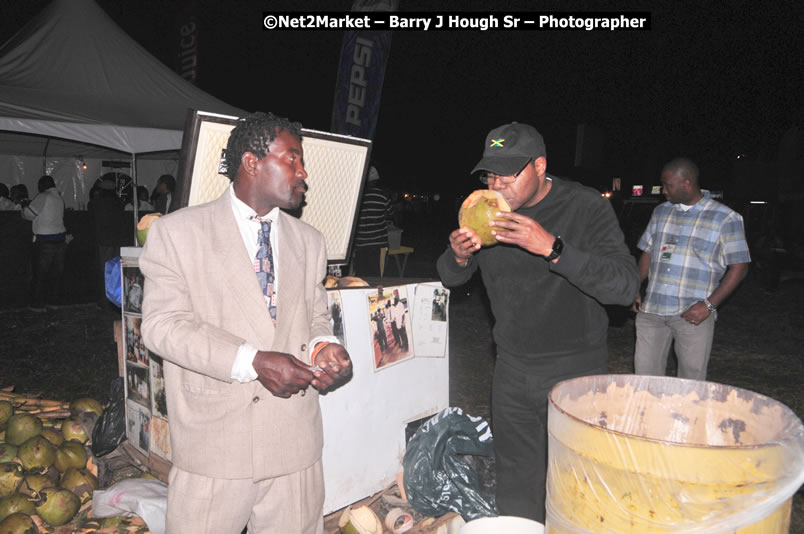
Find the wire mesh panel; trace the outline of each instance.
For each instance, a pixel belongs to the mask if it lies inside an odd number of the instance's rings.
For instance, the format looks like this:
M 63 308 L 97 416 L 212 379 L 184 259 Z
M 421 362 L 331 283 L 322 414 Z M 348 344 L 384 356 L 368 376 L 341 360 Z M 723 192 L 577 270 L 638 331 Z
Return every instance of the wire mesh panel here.
M 292 213 L 317 229 L 325 236 L 329 264 L 348 264 L 363 185 L 367 172 L 371 143 L 367 140 L 312 130 L 303 129 L 303 149 L 309 189 L 305 196 L 305 203 L 299 213 Z M 230 134 L 238 118 L 194 111 L 185 128 L 180 168 L 184 206 L 191 206 L 211 201 L 219 197 L 231 182 L 223 173 L 222 157 Z
M 228 177 L 220 173 L 223 152 L 227 144 L 230 133 L 234 127 L 234 123 L 223 123 L 208 121 L 204 121 L 200 127 L 192 170 L 192 178 L 188 206 L 209 202 L 219 197 L 231 183 Z
M 306 205 L 302 211 L 301 220 L 313 226 L 323 234 L 326 240 L 329 260 L 343 259 L 334 263 L 347 263 L 349 255 L 351 240 L 356 219 L 363 180 L 367 165 L 368 147 L 322 137 L 313 137 L 313 132 L 304 131 L 303 146 L 305 156 L 305 167 L 309 175 L 307 180 L 309 188 L 306 197 Z

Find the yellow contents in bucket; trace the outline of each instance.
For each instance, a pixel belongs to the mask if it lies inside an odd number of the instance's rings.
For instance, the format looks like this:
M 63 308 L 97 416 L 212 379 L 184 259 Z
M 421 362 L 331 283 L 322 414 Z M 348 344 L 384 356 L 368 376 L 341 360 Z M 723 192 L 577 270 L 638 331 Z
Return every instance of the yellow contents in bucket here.
M 771 399 L 746 390 L 713 383 L 672 378 L 625 375 L 600 375 L 564 381 L 551 391 L 548 418 L 549 453 L 546 532 L 559 534 L 594 533 L 627 534 L 734 532 L 741 534 L 781 534 L 789 531 L 791 497 L 804 480 L 804 426 L 790 409 Z

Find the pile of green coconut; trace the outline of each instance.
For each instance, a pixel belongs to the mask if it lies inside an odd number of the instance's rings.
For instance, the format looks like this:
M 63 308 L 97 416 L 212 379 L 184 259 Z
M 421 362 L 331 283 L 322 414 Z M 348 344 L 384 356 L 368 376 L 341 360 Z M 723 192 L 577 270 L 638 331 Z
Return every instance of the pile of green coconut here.
M 28 398 L 7 396 L 0 400 L 0 534 L 35 534 L 39 532 L 35 515 L 49 526 L 57 527 L 69 523 L 84 503 L 91 500 L 93 491 L 98 488 L 98 478 L 87 467 L 95 465 L 90 462 L 89 437 L 81 419 L 88 419 L 85 415 L 94 414 L 93 419 L 102 413 L 103 407 L 97 400 L 90 398 L 79 398 L 67 404 L 56 401 L 42 401 L 31 403 Z

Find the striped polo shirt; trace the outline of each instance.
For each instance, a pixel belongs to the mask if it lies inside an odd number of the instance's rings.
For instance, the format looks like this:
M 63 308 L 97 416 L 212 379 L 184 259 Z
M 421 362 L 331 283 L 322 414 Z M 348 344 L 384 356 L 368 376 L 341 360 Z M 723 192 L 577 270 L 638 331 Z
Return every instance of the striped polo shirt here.
M 702 199 L 686 211 L 681 206 L 666 202 L 656 207 L 647 228 L 638 243 L 638 248 L 651 254 L 651 260 L 646 294 L 641 306 L 643 312 L 664 316 L 681 314 L 697 302 L 709 297 L 718 286 L 729 265 L 750 262 L 749 250 L 745 237 L 742 217 L 728 207 L 712 199 L 709 191 L 704 190 Z
M 390 214 L 391 204 L 389 198 L 383 190 L 374 186 L 368 186 L 364 192 L 363 198 L 361 203 L 355 241 L 356 247 L 371 246 L 388 246 L 387 221 L 390 220 Z

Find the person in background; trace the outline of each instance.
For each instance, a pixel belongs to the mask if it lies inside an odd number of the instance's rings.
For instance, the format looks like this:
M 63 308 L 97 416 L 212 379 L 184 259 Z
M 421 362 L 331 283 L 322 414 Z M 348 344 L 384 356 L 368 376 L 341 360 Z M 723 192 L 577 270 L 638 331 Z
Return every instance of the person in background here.
M 149 201 L 149 193 L 147 187 L 143 185 L 137 186 L 137 190 L 138 212 L 150 212 L 154 211 L 154 207 Z M 125 211 L 133 211 L 134 209 L 132 200 L 125 205 Z
M 480 181 L 491 190 L 500 193 L 513 211 L 496 213 L 502 219 L 490 225 L 499 245 L 482 248 L 477 232 L 465 226 L 449 234 L 449 246 L 436 262 L 444 286 L 456 286 L 468 282 L 479 268 L 495 321 L 493 336 L 498 351 L 491 392 L 496 474 L 496 501 L 501 514 L 525 517 L 544 523 L 545 510 L 547 447 L 547 399 L 551 388 L 561 380 L 608 372 L 608 319 L 604 304 L 630 305 L 640 282 L 635 261 L 628 249 L 613 209 L 597 190 L 547 175 L 546 149 L 541 134 L 531 126 L 514 122 L 494 129 L 485 138 L 483 157 L 472 172 L 481 171 Z
M 406 306 L 400 299 L 398 290 L 394 289 L 394 299 L 390 309 L 393 333 L 398 346 L 404 351 L 408 351 L 409 344 L 407 332 L 408 314 Z
M 379 176 L 377 169 L 371 165 L 367 180 L 367 184 L 362 197 L 355 240 L 355 252 L 354 275 L 364 277 L 380 277 L 380 253 L 382 249 L 388 247 L 388 226 L 390 222 L 391 205 L 390 200 L 385 191 L 378 186 Z
M 33 286 L 29 310 L 41 313 L 48 308 L 55 308 L 60 296 L 66 249 L 66 228 L 64 224 L 65 203 L 51 176 L 45 175 L 38 180 L 39 194 L 21 210 L 21 217 L 32 222 L 34 247 L 33 256 Z
M 0 183 L 0 210 L 7 211 L 17 211 L 21 210 L 21 206 L 10 199 L 10 192 L 8 188 L 4 183 Z
M 699 168 L 688 158 L 677 158 L 667 163 L 662 170 L 661 179 L 666 202 L 656 207 L 637 247 L 643 251 L 638 263 L 641 281 L 648 280 L 644 298 L 637 291 L 633 305 L 636 317 L 635 373 L 664 376 L 671 342 L 678 359 L 678 377 L 705 381 L 718 307 L 731 294 L 745 277 L 751 260 L 741 216 L 726 206 L 712 199 L 709 192 L 699 187 Z
M 176 210 L 178 205 L 178 200 L 174 194 L 176 183 L 175 178 L 171 175 L 167 174 L 163 174 L 158 179 L 155 191 L 156 196 L 153 201 L 155 210 L 164 215 L 172 212 Z
M 10 188 L 10 200 L 22 208 L 24 208 L 30 201 L 29 195 L 27 187 L 23 184 L 16 184 Z
M 218 199 L 161 217 L 152 224 L 139 263 L 145 277 L 142 332 L 146 346 L 163 357 L 167 398 L 170 411 L 172 457 L 167 506 L 167 532 L 202 534 L 239 534 L 246 524 L 250 533 L 323 534 L 324 489 L 322 464 L 323 430 L 318 391 L 332 390 L 351 376 L 352 364 L 344 347 L 334 337 L 323 282 L 328 264 L 324 237 L 318 230 L 283 211 L 298 209 L 307 189 L 300 124 L 270 114 L 256 113 L 238 121 L 226 146 L 227 174 L 233 183 Z
M 120 255 L 120 247 L 126 245 L 126 226 L 127 222 L 124 212 L 123 202 L 118 196 L 116 190 L 116 181 L 113 175 L 105 175 L 94 187 L 88 207 L 94 233 L 95 249 L 95 276 L 96 306 L 101 310 L 116 311 L 107 298 L 105 288 L 105 268 L 106 262 Z
M 385 327 L 384 315 L 382 307 L 378 306 L 372 316 L 372 320 L 375 324 L 376 332 L 375 336 L 376 338 L 381 352 L 385 352 L 388 347 L 387 333 Z

